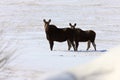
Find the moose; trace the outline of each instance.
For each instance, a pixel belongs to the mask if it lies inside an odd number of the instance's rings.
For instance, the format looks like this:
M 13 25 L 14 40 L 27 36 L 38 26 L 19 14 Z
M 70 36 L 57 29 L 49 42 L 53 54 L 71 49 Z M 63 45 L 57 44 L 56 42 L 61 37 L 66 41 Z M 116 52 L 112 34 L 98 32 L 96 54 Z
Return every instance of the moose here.
M 72 29 L 74 30 L 75 36 L 74 40 L 75 42 L 76 52 L 78 50 L 79 42 L 88 42 L 87 49 L 86 49 L 87 51 L 90 47 L 91 42 L 96 52 L 96 47 L 95 40 L 96 34 L 93 30 L 89 30 L 83 31 L 83 30 L 79 28 L 75 28 L 76 24 L 76 22 L 73 26 L 70 22 L 69 25 L 71 28 Z M 70 43 L 69 44 L 70 46 Z
M 74 49 L 74 52 L 76 50 L 74 42 L 74 33 L 73 35 L 74 31 L 74 30 L 70 28 L 58 28 L 54 25 L 49 23 L 51 22 L 51 20 L 50 18 L 47 22 L 45 19 L 43 19 L 45 31 L 47 40 L 49 41 L 50 47 L 51 52 L 53 50 L 54 42 L 54 41 L 61 42 L 67 41 L 68 43 L 68 50 L 70 50 L 70 46 L 72 45 Z

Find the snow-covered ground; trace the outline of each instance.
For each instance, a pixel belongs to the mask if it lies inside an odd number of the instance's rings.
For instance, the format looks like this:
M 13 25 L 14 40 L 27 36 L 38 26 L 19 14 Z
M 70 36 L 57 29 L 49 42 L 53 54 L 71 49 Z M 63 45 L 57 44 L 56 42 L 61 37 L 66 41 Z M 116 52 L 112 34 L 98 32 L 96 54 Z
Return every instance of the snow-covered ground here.
M 82 65 L 90 62 L 103 55 L 111 48 L 115 46 L 119 45 L 120 41 L 120 14 L 120 1 L 118 0 L 64 0 L 11 0 L 1 0 L 0 3 L 0 55 L 1 59 L 5 57 L 7 55 L 6 61 L 7 61 L 5 66 L 1 69 L 0 75 L 0 79 L 3 80 L 31 80 L 38 79 L 43 75 L 47 73 L 53 73 L 57 71 L 65 70 L 70 68 L 81 64 Z M 74 52 L 73 49 L 70 51 L 67 50 L 67 43 L 65 42 L 61 43 L 55 42 L 54 49 L 53 51 L 50 51 L 49 46 L 49 44 L 46 38 L 43 25 L 43 19 L 51 19 L 52 21 L 51 23 L 56 25 L 59 27 L 69 27 L 68 23 L 77 23 L 77 27 L 81 28 L 84 30 L 92 29 L 93 30 L 97 33 L 96 42 L 97 47 L 97 51 L 94 51 L 92 45 L 90 50 L 86 52 L 87 43 L 80 43 L 79 50 L 80 51 Z
M 51 74 L 46 75 L 40 78 L 40 80 L 120 80 L 120 62 L 119 64 L 120 56 L 120 46 L 118 46 L 114 48 L 109 51 L 104 55 L 99 58 L 84 65 L 79 65 L 75 67 L 73 67 L 70 69 L 68 69 L 62 72 Z

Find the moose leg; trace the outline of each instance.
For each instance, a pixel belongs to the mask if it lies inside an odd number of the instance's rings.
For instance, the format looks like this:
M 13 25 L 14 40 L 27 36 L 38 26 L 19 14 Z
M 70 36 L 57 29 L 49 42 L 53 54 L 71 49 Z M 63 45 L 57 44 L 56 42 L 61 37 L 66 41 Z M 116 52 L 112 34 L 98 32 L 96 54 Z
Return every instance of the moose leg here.
M 91 40 L 88 41 L 87 50 L 89 50 L 91 42 L 89 41 Z
M 67 39 L 68 46 L 68 50 L 70 50 L 71 46 L 71 42 L 68 40 Z
M 96 46 L 95 42 L 92 42 L 92 44 L 96 52 Z
M 51 51 L 52 51 L 54 43 L 53 41 L 49 41 Z
M 74 51 L 76 51 L 76 47 L 75 46 L 74 41 L 70 41 L 70 42 L 72 45 L 74 49 Z
M 76 46 L 76 52 L 78 50 L 79 42 L 77 41 L 75 42 Z

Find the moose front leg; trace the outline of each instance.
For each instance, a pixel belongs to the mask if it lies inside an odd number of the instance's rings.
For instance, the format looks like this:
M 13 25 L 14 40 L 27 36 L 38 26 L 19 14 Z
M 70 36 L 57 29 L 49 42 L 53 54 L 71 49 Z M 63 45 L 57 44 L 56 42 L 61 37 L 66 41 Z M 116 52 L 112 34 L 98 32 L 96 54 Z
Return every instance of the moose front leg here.
M 78 51 L 79 42 L 77 41 L 75 41 L 76 51 Z
M 76 47 L 74 43 L 74 41 L 70 41 L 71 45 L 72 44 L 74 51 L 77 51 Z
M 53 49 L 54 42 L 53 41 L 49 41 L 51 52 Z

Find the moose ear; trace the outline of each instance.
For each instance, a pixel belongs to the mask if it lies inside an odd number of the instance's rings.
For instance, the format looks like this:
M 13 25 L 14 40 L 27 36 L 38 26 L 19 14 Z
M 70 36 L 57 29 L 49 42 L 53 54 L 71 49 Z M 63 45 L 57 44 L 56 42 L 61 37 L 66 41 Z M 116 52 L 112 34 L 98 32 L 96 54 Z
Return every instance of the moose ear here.
M 50 18 L 48 22 L 49 22 L 50 24 L 51 20 Z
M 43 18 L 43 22 L 46 22 L 45 18 L 44 20 Z
M 77 25 L 75 22 L 74 27 Z
M 70 26 L 73 26 L 71 25 L 73 24 L 69 23 Z

